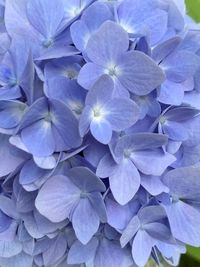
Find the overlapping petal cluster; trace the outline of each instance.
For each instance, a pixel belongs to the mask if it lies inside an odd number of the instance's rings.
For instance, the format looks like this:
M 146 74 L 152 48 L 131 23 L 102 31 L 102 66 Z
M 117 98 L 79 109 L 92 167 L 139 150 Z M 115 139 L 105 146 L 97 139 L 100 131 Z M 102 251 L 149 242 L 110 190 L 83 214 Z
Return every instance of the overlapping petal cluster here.
M 174 266 L 178 265 L 180 255 L 186 252 L 186 245 L 200 246 L 200 27 L 186 15 L 184 0 L 4 0 L 0 4 L 0 175 L 1 179 L 0 204 L 0 267 L 144 267 L 151 257 L 158 265 L 163 260 Z

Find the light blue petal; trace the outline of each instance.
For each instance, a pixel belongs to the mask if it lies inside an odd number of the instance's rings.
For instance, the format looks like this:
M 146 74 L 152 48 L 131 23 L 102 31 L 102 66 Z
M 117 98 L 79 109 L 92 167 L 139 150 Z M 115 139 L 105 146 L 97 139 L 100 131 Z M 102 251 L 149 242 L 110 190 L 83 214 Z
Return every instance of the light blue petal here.
M 102 178 L 106 178 L 114 174 L 114 173 L 117 169 L 118 167 L 116 163 L 112 157 L 108 152 L 100 161 L 97 167 L 96 173 L 97 175 L 98 176 Z
M 67 43 L 66 39 L 66 35 L 65 35 L 62 40 L 61 37 L 59 37 L 61 40 L 59 40 L 53 44 L 53 46 L 48 48 L 44 47 L 42 52 L 37 56 L 35 60 L 44 60 L 53 59 L 57 59 L 65 57 L 72 56 L 79 54 L 79 51 L 73 46 L 68 45 L 65 43 Z
M 31 125 L 32 123 L 45 117 L 48 113 L 48 104 L 46 98 L 40 98 L 36 101 L 35 101 L 33 105 L 31 105 L 23 117 L 20 123 L 20 129 L 22 129 L 26 127 Z
M 6 259 L 14 256 L 18 254 L 22 251 L 22 244 L 16 239 L 17 240 L 8 241 L 0 240 L 0 257 L 2 257 Z
M 133 163 L 128 159 L 124 159 L 118 166 L 118 167 L 113 174 L 109 177 L 110 185 L 111 190 L 116 200 L 119 204 L 124 205 L 128 203 L 134 196 L 138 190 L 140 185 L 140 177 L 139 173 Z
M 68 148 L 75 148 L 80 146 L 82 142 L 82 140 L 79 134 L 78 127 L 78 121 L 73 113 L 65 104 L 60 101 L 52 99 L 50 103 L 50 111 L 52 118 L 52 122 L 66 146 L 68 146 Z
M 124 31 L 122 27 L 113 22 L 110 21 L 106 21 L 100 28 L 97 32 L 93 34 L 89 40 L 86 48 L 86 52 L 91 61 L 92 61 L 100 66 L 109 67 L 109 64 L 116 64 L 116 61 L 120 55 L 128 49 L 129 45 L 129 41 L 128 34 Z
M 33 257 L 23 252 L 13 257 L 9 258 L 2 258 L 0 259 L 0 263 L 2 267 L 32 267 L 33 261 Z
M 175 50 L 176 47 L 180 44 L 181 40 L 181 39 L 179 36 L 175 36 L 165 41 L 160 44 L 159 44 L 153 49 L 152 54 L 152 58 L 158 63 L 159 63 L 171 53 Z
M 79 167 L 70 168 L 66 174 L 69 179 L 79 188 L 84 192 L 104 192 L 106 189 L 104 183 L 89 169 L 88 168 L 79 166 Z
M 194 75 L 198 68 L 200 63 L 199 62 L 199 58 L 194 54 L 190 52 L 182 50 L 183 51 L 177 51 L 172 54 L 168 57 L 161 63 L 161 67 L 165 70 L 166 75 L 169 80 L 176 82 L 182 82 Z
M 70 30 L 72 39 L 74 44 L 79 51 L 83 52 L 86 48 L 88 41 L 91 35 L 91 34 L 86 24 L 83 20 L 78 20 L 71 25 Z
M 55 238 L 53 243 L 50 246 L 43 254 L 44 265 L 48 266 L 49 265 L 53 265 L 57 263 L 64 255 L 66 253 L 67 247 L 67 240 L 65 236 L 66 235 L 61 234 L 56 238 Z
M 103 145 L 101 144 L 95 140 L 91 142 L 89 146 L 86 147 L 83 153 L 86 160 L 96 168 L 98 165 L 100 161 L 103 157 L 108 151 L 108 149 L 106 145 Z
M 39 232 L 43 234 L 44 235 L 48 234 L 53 233 L 58 230 L 61 229 L 67 225 L 68 221 L 69 220 L 65 220 L 59 223 L 53 223 L 40 214 L 37 210 L 34 210 L 33 216 L 34 214 L 34 219 L 37 229 L 38 227 Z
M 175 141 L 184 141 L 188 139 L 188 133 L 187 129 L 178 122 L 172 121 L 166 121 L 163 125 L 162 127 L 165 134 L 168 135 L 169 138 Z
M 86 99 L 86 105 L 90 105 L 92 106 L 96 104 L 96 105 L 100 105 L 104 106 L 106 103 L 110 101 L 113 95 L 114 88 L 114 84 L 112 79 L 107 75 L 103 75 L 97 80 L 88 93 Z
M 147 18 L 144 22 L 144 26 L 145 24 L 150 30 L 150 39 L 151 45 L 154 45 L 159 42 L 167 31 L 168 29 L 168 13 L 162 10 L 157 10 L 159 9 L 155 10 L 151 17 Z M 161 23 L 156 23 L 159 21 Z
M 114 19 L 111 11 L 105 3 L 100 2 L 96 2 L 94 3 L 88 7 L 82 15 L 81 20 L 83 20 L 86 24 L 91 32 L 93 32 L 97 30 L 105 21 Z M 94 19 L 95 16 L 95 21 Z
M 165 224 L 156 222 L 152 222 L 154 223 L 150 223 L 144 226 L 145 231 L 152 237 L 158 240 L 165 242 L 173 242 L 173 240 L 170 229 Z
M 166 168 L 172 164 L 176 159 L 174 156 L 166 152 L 165 154 L 162 150 L 163 149 L 158 149 L 156 150 L 150 150 L 136 151 L 132 153 L 131 158 L 136 167 L 143 173 L 147 175 L 153 175 L 158 176 L 162 175 Z
M 30 22 L 36 30 L 42 34 L 42 35 L 48 39 L 54 37 L 59 28 L 61 22 L 64 16 L 64 6 L 62 1 L 61 0 L 49 2 L 48 0 L 36 0 L 32 1 L 28 1 L 27 6 L 27 16 Z
M 12 128 L 17 127 L 25 111 L 26 107 L 26 106 L 24 103 L 16 101 L 2 101 L 0 105 L 1 105 L 0 112 L 0 127 L 3 128 Z
M 99 218 L 96 212 L 91 205 L 88 199 L 86 198 L 81 198 L 79 203 L 76 207 L 73 213 L 72 217 L 72 221 L 73 227 L 77 237 L 81 243 L 86 244 L 90 241 L 93 236 L 97 231 L 100 223 Z
M 78 240 L 73 243 L 69 251 L 67 262 L 70 264 L 79 264 L 87 262 L 91 259 L 93 259 L 98 245 L 98 241 L 96 238 L 92 238 L 86 245 L 84 245 L 79 241 Z
M 47 169 L 47 170 L 55 168 L 57 163 L 56 164 L 56 160 L 54 156 L 50 156 L 48 157 L 34 157 L 33 159 L 35 163 L 38 167 L 43 169 Z
M 69 22 L 73 20 L 79 16 L 83 12 L 85 8 L 89 6 L 94 0 L 82 0 L 81 2 L 78 0 L 69 0 L 64 3 L 65 17 L 68 22 Z
M 165 76 L 161 69 L 154 61 L 143 53 L 136 51 L 129 51 L 131 52 L 124 53 L 118 61 L 119 71 L 118 78 L 123 86 L 128 90 L 138 95 L 145 95 L 151 92 L 157 87 L 161 85 L 165 78 Z
M 107 120 L 103 119 L 99 120 L 101 121 L 93 120 L 92 121 L 90 125 L 90 129 L 92 134 L 96 140 L 103 144 L 107 144 L 111 141 L 112 135 L 112 128 L 110 124 Z
M 176 83 L 169 80 L 166 80 L 161 86 L 159 93 L 158 99 L 161 103 L 173 105 L 181 105 L 183 101 L 184 97 L 184 92 L 183 87 L 181 83 Z
M 156 243 L 156 239 L 155 241 L 146 231 L 140 230 L 136 235 L 133 241 L 132 248 L 132 255 L 135 262 L 138 266 L 145 266 L 149 258 L 153 247 Z
M 11 37 L 16 36 L 16 32 L 18 34 L 24 33 L 26 37 L 27 36 L 31 36 L 35 42 L 36 39 L 37 41 L 38 36 L 38 32 L 31 26 L 27 19 L 26 13 L 26 9 L 27 1 L 23 1 L 13 0 L 11 3 L 10 1 L 6 3 L 5 16 L 5 20 L 6 28 L 8 32 Z
M 95 266 L 104 267 L 109 267 L 113 265 L 113 266 L 124 267 L 128 266 L 132 266 L 132 261 L 130 253 L 128 249 L 126 248 L 122 249 L 120 245 L 117 243 L 104 238 L 101 242 L 97 251 L 97 254 L 95 260 Z
M 25 163 L 20 172 L 19 179 L 20 184 L 24 185 L 29 184 L 37 180 L 38 179 L 42 178 L 48 174 L 50 172 L 47 170 L 45 170 L 38 167 L 33 161 L 34 160 L 30 160 Z
M 86 63 L 81 69 L 78 76 L 78 83 L 84 88 L 89 90 L 99 78 L 101 76 L 104 74 L 105 74 L 105 68 L 102 67 L 93 63 L 89 62 L 90 63 Z
M 181 122 L 193 119 L 196 115 L 199 115 L 200 111 L 198 109 L 191 107 L 186 107 L 182 106 L 184 107 L 179 107 L 168 110 L 164 115 L 169 121 L 174 121 Z M 187 123 L 189 123 L 188 121 Z
M 52 129 L 51 122 L 45 121 L 46 120 L 41 120 L 37 122 L 36 122 L 30 126 L 22 130 L 21 134 L 22 140 L 30 152 L 34 155 L 40 157 L 50 156 L 55 150 L 55 143 L 53 134 Z
M 35 203 L 36 207 L 40 213 L 51 221 L 54 222 L 60 222 L 67 218 L 73 210 L 74 206 L 76 205 L 79 200 L 80 196 L 80 191 L 67 177 L 60 175 L 58 176 L 54 176 L 46 182 L 39 192 Z
M 175 238 L 189 245 L 199 247 L 200 245 L 200 227 L 199 229 L 200 221 L 200 213 L 195 209 L 189 205 L 181 201 L 179 201 L 169 206 L 165 206 L 165 208 L 169 221 L 172 233 Z
M 154 222 L 159 221 L 166 218 L 166 213 L 163 207 L 161 206 L 148 206 L 139 210 L 138 215 L 139 218 L 141 223 L 143 224 L 143 226 Z
M 81 137 L 84 137 L 86 135 L 90 128 L 90 125 L 92 118 L 91 119 L 92 110 L 90 106 L 86 106 L 83 111 L 80 118 L 79 123 L 79 132 Z
M 25 161 L 27 157 L 26 153 L 23 152 L 18 149 L 10 144 L 9 141 L 9 136 L 7 135 L 0 134 L 0 144 L 1 148 L 0 153 L 0 177 L 8 175 L 10 173 L 16 169 L 19 165 Z
M 8 216 L 12 218 L 17 219 L 18 217 L 18 215 L 16 211 L 16 206 L 13 199 L 11 199 L 3 195 L 0 195 L 0 208 L 3 213 L 4 213 Z
M 189 199 L 193 199 L 197 201 L 200 200 L 200 194 L 199 190 L 200 184 L 200 168 L 198 167 L 183 167 L 170 171 L 164 176 L 163 181 L 170 190 L 170 193 L 175 195 L 182 199 L 189 200 Z
M 131 0 L 124 0 L 126 1 L 121 1 L 121 2 L 118 8 L 118 13 L 119 21 L 120 25 L 130 33 L 134 33 L 135 31 L 135 27 L 140 28 L 144 24 L 146 19 L 150 18 L 154 13 L 156 9 L 156 12 L 158 7 L 158 2 L 154 1 L 148 1 L 150 0 L 145 1 L 141 6 L 141 4 L 140 0 L 135 0 L 133 6 Z
M 107 119 L 110 123 L 114 131 L 121 131 L 126 129 L 130 127 L 134 124 L 136 123 L 139 118 L 139 109 L 137 105 L 132 100 L 128 99 L 123 99 L 115 98 L 106 104 L 106 109 L 108 110 L 108 114 Z
M 101 222 L 104 223 L 108 222 L 107 221 L 107 217 L 106 208 L 104 202 L 104 201 L 101 194 L 99 193 L 90 193 L 88 197 L 90 202 L 92 206 L 95 210 L 97 213 L 99 217 Z
M 149 175 L 141 175 L 141 184 L 151 195 L 155 196 L 160 194 L 164 192 L 168 193 L 169 191 L 169 190 L 162 182 L 160 178 L 161 177 Z
M 107 214 L 108 220 L 108 224 L 110 225 L 117 230 L 124 233 L 123 231 L 126 227 L 133 217 L 134 212 L 137 213 L 137 212 L 140 207 L 139 201 L 131 201 L 131 202 L 127 204 L 122 206 L 114 200 L 112 196 L 110 195 L 105 199 Z
M 21 97 L 21 91 L 19 86 L 18 85 L 11 88 L 10 86 L 5 86 L 1 88 L 0 93 L 0 100 L 8 100 L 17 99 Z
M 128 243 L 135 235 L 138 231 L 140 227 L 140 222 L 138 217 L 136 216 L 134 216 L 130 221 L 125 229 L 122 233 L 122 235 L 120 239 L 120 243 L 122 247 L 125 247 Z
M 167 137 L 161 134 L 149 133 L 145 133 L 141 132 L 143 133 L 136 133 L 129 135 L 125 135 L 120 138 L 116 145 L 115 150 L 114 148 L 114 153 L 116 157 L 121 157 L 125 150 L 127 150 L 131 152 L 150 149 L 155 149 L 160 147 L 166 144 L 167 142 Z
M 23 189 L 22 186 L 15 181 L 13 188 L 13 196 L 16 203 L 16 208 L 17 212 L 21 212 L 24 213 L 32 211 L 34 208 L 34 204 L 36 196 L 37 195 L 36 192 L 28 192 Z

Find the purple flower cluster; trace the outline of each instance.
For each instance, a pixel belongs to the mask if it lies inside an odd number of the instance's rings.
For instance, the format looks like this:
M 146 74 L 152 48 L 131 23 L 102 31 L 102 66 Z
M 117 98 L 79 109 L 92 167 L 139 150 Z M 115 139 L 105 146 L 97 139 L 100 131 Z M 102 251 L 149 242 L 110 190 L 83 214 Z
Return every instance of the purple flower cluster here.
M 200 247 L 200 27 L 186 15 L 184 0 L 0 0 L 0 178 L 0 267 L 137 267 L 144 267 L 151 257 L 158 264 L 164 259 L 171 265 L 177 266 L 181 254 L 185 253 L 187 244 Z

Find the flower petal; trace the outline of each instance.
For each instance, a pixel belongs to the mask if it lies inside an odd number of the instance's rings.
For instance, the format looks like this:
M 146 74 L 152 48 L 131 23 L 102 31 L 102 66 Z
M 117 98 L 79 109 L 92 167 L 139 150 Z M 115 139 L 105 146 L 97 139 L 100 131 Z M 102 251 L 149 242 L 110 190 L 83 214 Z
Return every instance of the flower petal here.
M 90 125 L 90 129 L 92 134 L 96 140 L 103 144 L 107 144 L 111 141 L 112 135 L 112 129 L 110 123 L 106 120 L 103 119 L 99 121 L 93 120 L 92 121 Z
M 115 171 L 116 172 L 109 177 L 109 178 L 111 190 L 116 200 L 119 204 L 124 205 L 130 201 L 134 196 L 138 190 L 140 185 L 140 177 L 139 173 L 132 162 L 128 159 L 124 159 Z
M 88 261 L 94 257 L 98 245 L 98 241 L 96 238 L 92 238 L 86 245 L 84 245 L 79 241 L 78 240 L 73 243 L 69 251 L 67 262 L 70 264 L 80 264 Z
M 118 61 L 119 72 L 118 78 L 123 86 L 128 90 L 138 95 L 144 95 L 148 94 L 161 84 L 165 78 L 164 74 L 157 64 L 149 57 L 143 53 L 136 51 L 129 51 L 131 52 L 124 53 Z
M 86 48 L 86 52 L 91 61 L 101 66 L 105 66 L 110 64 L 115 63 L 119 56 L 128 49 L 129 45 L 129 41 L 128 34 L 124 31 L 122 27 L 115 23 L 110 21 L 106 21 L 100 28 L 97 32 L 93 34 L 89 40 Z
M 179 201 L 169 206 L 165 206 L 165 208 L 169 221 L 172 233 L 175 238 L 183 242 L 192 246 L 196 246 L 199 247 L 200 245 L 200 227 L 199 229 L 200 221 L 200 212 L 195 209 L 189 205 L 181 201 Z
M 156 149 L 158 150 L 150 150 L 136 151 L 132 153 L 131 158 L 135 165 L 139 170 L 145 174 L 149 175 L 153 175 L 157 176 L 162 175 L 166 168 L 172 164 L 176 159 L 174 156 L 166 152 L 165 154 L 161 149 Z
M 50 38 L 54 37 L 56 33 L 64 15 L 64 6 L 62 1 L 54 1 L 50 2 L 47 0 L 35 0 L 33 1 L 29 0 L 27 6 L 27 16 L 30 22 L 37 31 L 41 33 L 44 37 L 49 38 Z
M 37 122 L 36 122 L 30 126 L 23 129 L 21 133 L 22 140 L 25 145 L 31 153 L 35 156 L 41 157 L 50 156 L 55 150 L 55 144 L 54 137 L 52 131 L 51 122 L 45 121 L 46 120 L 41 120 Z
M 136 123 L 139 118 L 139 109 L 137 105 L 132 100 L 128 99 L 123 99 L 115 98 L 106 104 L 106 108 L 108 111 L 107 119 L 110 123 L 112 127 L 113 130 L 117 131 L 121 131 L 126 129 L 130 127 L 134 124 Z
M 67 173 L 66 174 L 69 179 L 79 188 L 84 192 L 102 192 L 106 190 L 106 189 L 103 182 L 89 169 L 85 167 L 75 167 L 70 169 L 69 169 Z
M 86 244 L 90 241 L 92 237 L 97 231 L 100 223 L 99 218 L 96 212 L 91 205 L 88 199 L 86 198 L 82 198 L 77 206 L 74 211 L 72 217 L 72 221 L 73 227 L 77 237 L 81 243 Z
M 35 202 L 36 207 L 40 213 L 51 221 L 54 222 L 60 222 L 69 217 L 70 213 L 72 212 L 74 207 L 77 203 L 79 201 L 80 195 L 80 191 L 67 177 L 60 175 L 56 176 L 54 176 L 49 179 L 44 185 L 39 192 Z

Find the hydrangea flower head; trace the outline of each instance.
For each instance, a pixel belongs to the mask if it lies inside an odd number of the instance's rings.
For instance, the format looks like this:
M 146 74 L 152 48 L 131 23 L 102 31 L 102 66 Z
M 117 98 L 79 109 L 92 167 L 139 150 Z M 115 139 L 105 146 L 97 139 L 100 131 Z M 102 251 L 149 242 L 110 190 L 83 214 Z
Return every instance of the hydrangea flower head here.
M 187 16 L 184 1 L 180 0 L 20 0 L 6 0 L 0 3 L 0 115 L 0 267 L 145 267 L 151 258 L 159 267 L 164 260 L 171 266 L 178 266 L 181 255 L 185 253 L 187 245 L 200 247 L 200 57 L 200 26 Z

